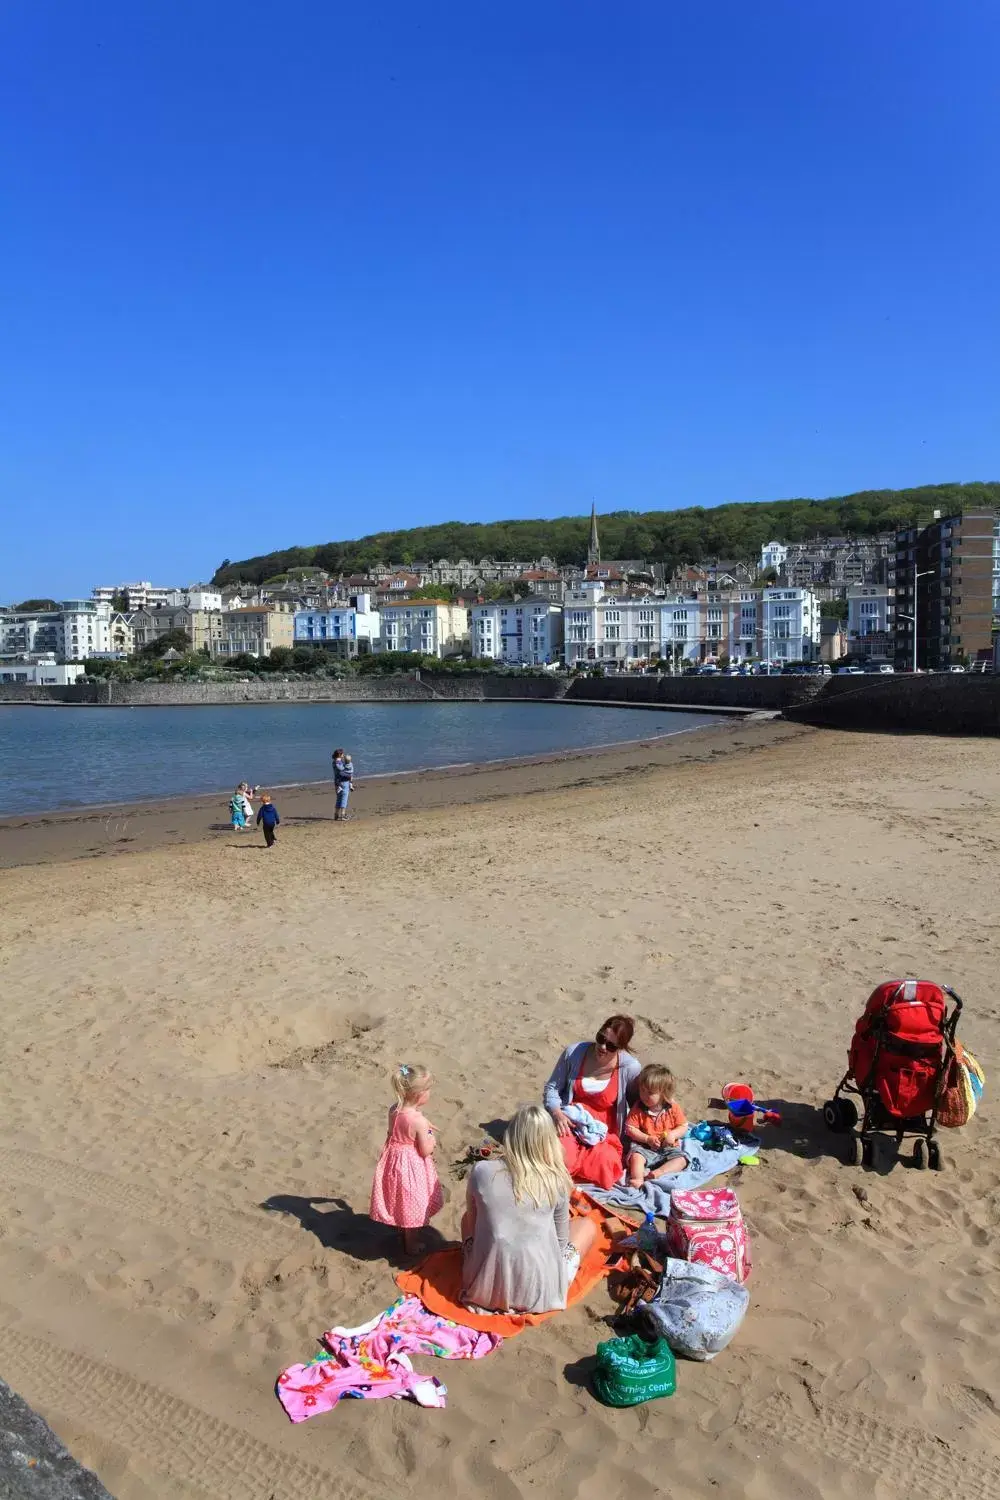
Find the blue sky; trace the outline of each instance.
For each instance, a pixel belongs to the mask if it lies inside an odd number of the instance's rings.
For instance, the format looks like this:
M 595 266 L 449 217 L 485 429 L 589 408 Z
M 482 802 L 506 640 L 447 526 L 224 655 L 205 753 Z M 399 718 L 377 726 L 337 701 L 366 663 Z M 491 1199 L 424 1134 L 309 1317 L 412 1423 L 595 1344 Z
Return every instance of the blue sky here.
M 142 577 L 182 583 L 210 574 L 221 559 L 407 524 L 576 512 L 718 503 L 1000 475 L 998 258 L 1000 158 L 1000 8 L 991 0 L 563 0 L 260 4 L 260 0 L 7 0 L 0 23 L 0 495 L 3 518 L 0 600 L 88 592 L 93 584 Z

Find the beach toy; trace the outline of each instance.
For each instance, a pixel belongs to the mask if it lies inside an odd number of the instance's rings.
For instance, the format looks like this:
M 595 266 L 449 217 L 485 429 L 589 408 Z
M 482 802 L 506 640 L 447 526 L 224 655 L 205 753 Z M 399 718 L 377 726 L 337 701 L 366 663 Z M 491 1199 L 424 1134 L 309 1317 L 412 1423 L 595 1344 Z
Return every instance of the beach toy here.
M 749 1085 L 732 1081 L 723 1086 L 722 1093 L 722 1100 L 728 1104 L 731 1100 L 743 1100 L 752 1102 L 754 1098 L 753 1090 Z
M 753 1090 L 749 1085 L 735 1082 L 723 1086 L 722 1097 L 729 1110 L 728 1118 L 730 1129 L 737 1131 L 746 1131 L 752 1129 L 757 1115 L 761 1115 L 760 1124 L 781 1124 L 781 1114 L 755 1103 Z
M 738 1158 L 738 1164 L 742 1166 L 756 1167 L 760 1165 L 760 1158 L 755 1154 L 748 1154 Z

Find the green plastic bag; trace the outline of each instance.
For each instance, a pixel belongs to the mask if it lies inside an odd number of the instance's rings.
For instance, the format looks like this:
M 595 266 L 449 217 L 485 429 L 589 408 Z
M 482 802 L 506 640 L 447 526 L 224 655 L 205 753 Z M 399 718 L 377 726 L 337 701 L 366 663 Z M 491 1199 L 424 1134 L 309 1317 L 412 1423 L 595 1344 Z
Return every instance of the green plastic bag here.
M 675 1355 L 662 1337 L 651 1343 L 636 1334 L 603 1342 L 597 1347 L 597 1367 L 592 1378 L 595 1393 L 604 1404 L 615 1407 L 625 1407 L 674 1394 L 676 1387 Z

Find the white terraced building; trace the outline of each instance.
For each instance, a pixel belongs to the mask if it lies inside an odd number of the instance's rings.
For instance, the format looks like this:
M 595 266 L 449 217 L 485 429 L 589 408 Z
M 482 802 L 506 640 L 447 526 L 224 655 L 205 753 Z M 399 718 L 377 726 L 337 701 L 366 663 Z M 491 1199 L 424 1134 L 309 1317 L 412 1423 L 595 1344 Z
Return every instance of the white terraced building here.
M 473 656 L 500 662 L 510 666 L 542 666 L 560 661 L 563 629 L 563 611 L 557 604 L 536 598 L 500 600 L 473 606 L 471 613 L 471 650 Z
M 883 585 L 859 585 L 847 587 L 848 618 L 847 623 L 848 650 L 856 656 L 891 659 L 894 651 L 895 611 L 895 590 Z
M 726 656 L 733 662 L 764 659 L 778 662 L 819 659 L 820 604 L 808 589 L 749 590 L 740 593 L 720 591 L 694 596 L 621 598 L 606 594 L 601 583 L 589 583 L 567 591 L 564 607 L 564 651 L 568 667 L 600 663 L 614 670 L 627 670 L 666 658 L 676 671 Z

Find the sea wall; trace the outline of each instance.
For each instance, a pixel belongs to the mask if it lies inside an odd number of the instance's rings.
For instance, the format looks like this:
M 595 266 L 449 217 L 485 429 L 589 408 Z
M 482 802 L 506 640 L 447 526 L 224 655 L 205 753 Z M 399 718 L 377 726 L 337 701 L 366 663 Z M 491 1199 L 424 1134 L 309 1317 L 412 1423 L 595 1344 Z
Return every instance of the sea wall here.
M 836 677 L 826 680 L 821 692 L 808 701 L 787 707 L 784 717 L 822 727 L 861 730 L 985 736 L 1000 736 L 1000 674 L 942 674 L 914 675 L 908 674 L 856 677 Z
M 123 682 L 109 681 L 64 687 L 0 684 L 0 703 L 65 704 L 120 707 L 131 706 L 187 706 L 283 702 L 478 701 L 507 698 L 549 700 L 564 696 L 566 680 L 552 676 L 541 677 L 497 674 L 427 674 L 383 677 L 258 679 L 226 681 Z
M 581 677 L 571 682 L 566 695 L 567 701 L 647 704 L 688 708 L 695 712 L 700 708 L 728 708 L 751 710 L 782 710 L 791 705 L 807 701 L 822 691 L 824 679 L 808 677 L 728 677 L 720 676 L 663 676 L 643 675 L 599 678 Z
M 0 683 L 0 703 L 83 704 L 102 706 L 145 706 L 311 702 L 493 701 L 503 699 L 629 704 L 691 709 L 771 710 L 797 721 L 835 728 L 980 735 L 1000 735 L 1000 675 L 947 674 L 846 677 L 609 676 L 604 678 L 503 674 L 427 674 L 337 679 L 263 679 L 217 682 L 107 682 L 62 688 Z

